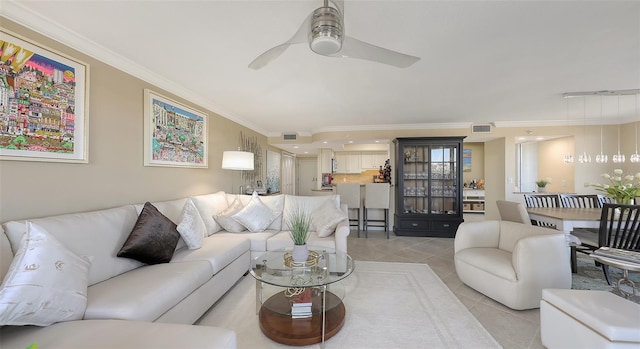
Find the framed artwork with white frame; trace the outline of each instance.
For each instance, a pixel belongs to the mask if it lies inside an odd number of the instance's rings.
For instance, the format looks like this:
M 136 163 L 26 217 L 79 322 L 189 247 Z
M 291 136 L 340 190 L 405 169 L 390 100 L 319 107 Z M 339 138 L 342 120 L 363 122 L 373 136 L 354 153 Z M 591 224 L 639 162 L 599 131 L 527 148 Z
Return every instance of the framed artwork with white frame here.
M 208 168 L 207 129 L 207 114 L 189 107 L 145 88 L 144 95 L 144 166 L 184 167 L 193 168 Z
M 88 163 L 88 137 L 89 65 L 85 63 L 13 33 L 0 29 L 0 160 L 40 161 L 55 162 Z

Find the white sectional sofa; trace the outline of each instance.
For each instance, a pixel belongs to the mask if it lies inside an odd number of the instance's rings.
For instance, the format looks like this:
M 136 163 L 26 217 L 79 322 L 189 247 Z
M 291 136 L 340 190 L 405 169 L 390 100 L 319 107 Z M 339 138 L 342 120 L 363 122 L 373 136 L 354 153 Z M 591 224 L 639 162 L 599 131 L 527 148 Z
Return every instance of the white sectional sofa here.
M 41 348 L 100 347 L 110 348 L 165 347 L 189 347 L 232 348 L 236 346 L 235 334 L 230 330 L 192 325 L 249 270 L 252 259 L 266 251 L 288 248 L 293 244 L 287 233 L 286 214 L 299 206 L 315 216 L 321 232 L 312 232 L 307 244 L 326 248 L 329 252 L 337 250 L 346 252 L 349 229 L 345 205 L 340 205 L 338 196 L 305 197 L 282 195 L 259 197 L 261 208 L 268 207 L 268 211 L 241 211 L 245 217 L 233 215 L 233 219 L 246 218 L 252 223 L 261 222 L 266 214 L 275 218 L 264 231 L 229 232 L 223 229 L 220 223 L 231 215 L 216 216 L 230 212 L 228 207 L 239 202 L 246 208 L 255 206 L 257 200 L 247 195 L 233 195 L 220 192 L 175 200 L 150 203 L 163 215 L 177 225 L 186 220 L 183 211 L 186 205 L 192 203 L 203 226 L 201 247 L 190 250 L 181 237 L 169 262 L 149 265 L 136 260 L 116 256 L 124 244 L 130 242 L 134 226 L 138 226 L 143 205 L 128 205 L 96 211 L 70 214 L 3 223 L 0 238 L 0 275 L 4 280 L 28 226 L 41 228 L 75 254 L 91 259 L 86 280 L 86 308 L 77 320 L 58 322 L 49 326 L 5 326 L 0 329 L 0 348 L 25 348 L 35 341 Z M 0 291 L 0 307 L 6 284 Z M 334 223 L 325 221 L 333 215 Z M 325 214 L 328 206 L 333 212 Z

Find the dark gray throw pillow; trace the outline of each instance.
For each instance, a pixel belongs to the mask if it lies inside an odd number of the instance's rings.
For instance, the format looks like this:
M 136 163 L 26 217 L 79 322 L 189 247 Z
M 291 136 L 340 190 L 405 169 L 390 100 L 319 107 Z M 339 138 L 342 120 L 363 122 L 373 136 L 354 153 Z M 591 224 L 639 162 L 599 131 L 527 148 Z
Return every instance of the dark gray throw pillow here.
M 147 264 L 153 264 L 166 263 L 170 261 L 172 257 L 180 236 L 177 230 L 177 225 L 157 210 L 157 208 L 150 203 L 146 202 L 136 222 L 132 231 L 123 246 L 117 254 L 118 257 L 124 257 L 134 259 Z

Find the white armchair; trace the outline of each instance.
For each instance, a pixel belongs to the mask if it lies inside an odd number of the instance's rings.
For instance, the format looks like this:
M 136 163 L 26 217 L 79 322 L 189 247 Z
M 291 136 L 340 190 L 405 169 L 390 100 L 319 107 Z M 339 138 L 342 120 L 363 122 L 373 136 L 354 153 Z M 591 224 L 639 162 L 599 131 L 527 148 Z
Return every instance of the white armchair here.
M 542 297 L 542 290 L 546 288 L 567 289 L 571 288 L 571 277 L 569 248 L 562 232 L 546 228 L 505 221 L 482 221 L 461 224 L 457 231 L 454 244 L 455 252 L 454 258 L 456 271 L 461 281 L 467 285 L 510 308 L 518 310 L 538 308 Z

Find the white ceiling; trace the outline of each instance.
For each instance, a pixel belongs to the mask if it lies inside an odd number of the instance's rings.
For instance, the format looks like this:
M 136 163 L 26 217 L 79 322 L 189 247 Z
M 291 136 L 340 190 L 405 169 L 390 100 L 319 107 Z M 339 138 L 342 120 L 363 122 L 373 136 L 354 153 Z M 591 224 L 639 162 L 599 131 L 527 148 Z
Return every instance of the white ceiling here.
M 321 1 L 2 1 L 0 14 L 179 95 L 268 136 L 279 136 L 283 131 L 306 135 L 327 131 L 407 129 L 414 127 L 493 122 L 497 125 L 542 125 L 569 119 L 581 124 L 585 118 L 582 101 L 570 101 L 568 114 L 563 92 L 633 89 L 640 88 L 640 2 L 600 1 L 345 1 L 345 28 L 347 35 L 386 48 L 421 57 L 420 61 L 408 68 L 402 69 L 362 60 L 326 57 L 313 54 L 306 44 L 294 45 L 263 69 L 255 71 L 246 67 L 256 56 L 290 38 L 308 14 L 321 5 Z M 633 96 L 621 97 L 620 113 L 615 102 L 607 101 L 604 110 L 606 120 L 637 120 Z M 594 105 L 587 113 L 586 118 L 601 121 L 600 108 Z

